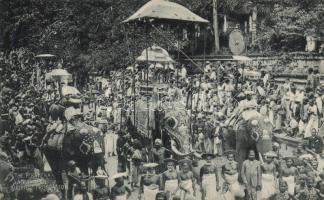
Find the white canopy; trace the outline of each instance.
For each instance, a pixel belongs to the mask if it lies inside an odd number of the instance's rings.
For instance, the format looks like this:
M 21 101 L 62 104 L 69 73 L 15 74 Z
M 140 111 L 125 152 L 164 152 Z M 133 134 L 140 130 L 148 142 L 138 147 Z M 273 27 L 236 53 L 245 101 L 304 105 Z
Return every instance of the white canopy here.
M 151 19 L 155 19 L 153 18 L 159 19 L 176 20 L 183 21 L 187 21 L 201 23 L 208 23 L 208 20 L 206 20 L 199 16 L 195 14 L 185 7 L 179 4 L 165 0 L 151 0 L 143 6 L 136 12 L 128 18 L 122 22 L 124 23 L 132 21 L 144 19 L 144 18 Z

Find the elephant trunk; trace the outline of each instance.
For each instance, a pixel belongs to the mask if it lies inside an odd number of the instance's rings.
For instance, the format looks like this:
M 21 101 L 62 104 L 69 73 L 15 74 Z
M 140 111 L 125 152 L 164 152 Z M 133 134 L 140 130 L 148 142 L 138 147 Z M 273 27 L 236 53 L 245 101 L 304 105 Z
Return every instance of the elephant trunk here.
M 257 151 L 261 153 L 262 154 L 263 154 L 272 150 L 272 143 L 270 139 L 271 138 L 261 138 L 257 141 L 256 145 Z

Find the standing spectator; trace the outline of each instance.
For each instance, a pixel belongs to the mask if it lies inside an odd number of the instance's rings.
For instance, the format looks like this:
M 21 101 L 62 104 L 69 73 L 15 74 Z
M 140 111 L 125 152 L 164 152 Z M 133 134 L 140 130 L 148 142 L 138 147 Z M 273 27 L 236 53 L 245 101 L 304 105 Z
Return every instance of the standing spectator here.
M 314 127 L 317 130 L 319 126 L 319 116 L 318 109 L 313 99 L 311 99 L 309 105 L 308 110 L 307 110 L 309 118 L 308 121 L 305 131 L 305 135 L 304 138 L 308 138 L 311 137 L 311 132 Z
M 321 154 L 323 150 L 323 140 L 318 134 L 317 130 L 314 127 L 312 130 L 312 136 L 308 138 L 308 148 L 312 150 L 314 149 L 316 154 Z

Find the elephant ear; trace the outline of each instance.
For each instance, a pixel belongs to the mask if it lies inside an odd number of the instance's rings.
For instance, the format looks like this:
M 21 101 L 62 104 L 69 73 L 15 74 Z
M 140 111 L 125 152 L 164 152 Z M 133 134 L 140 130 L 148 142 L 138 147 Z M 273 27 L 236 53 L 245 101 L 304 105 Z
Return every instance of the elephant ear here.
M 259 139 L 256 144 L 257 150 L 262 154 L 263 154 L 272 150 L 272 142 L 271 142 L 273 126 L 268 118 L 262 117 L 257 119 L 258 121 L 258 127 Z

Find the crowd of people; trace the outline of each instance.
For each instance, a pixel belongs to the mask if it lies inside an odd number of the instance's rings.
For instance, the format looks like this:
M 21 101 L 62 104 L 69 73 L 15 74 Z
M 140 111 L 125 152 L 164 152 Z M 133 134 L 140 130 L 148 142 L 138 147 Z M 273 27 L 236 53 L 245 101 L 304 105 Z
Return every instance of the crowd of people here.
M 110 77 L 98 87 L 98 82 L 94 82 L 88 87 L 89 103 L 82 102 L 81 111 L 74 108 L 66 108 L 66 112 L 55 119 L 49 116 L 51 107 L 60 98 L 47 98 L 52 91 L 46 89 L 45 77 L 46 71 L 26 50 L 22 50 L 0 57 L 1 88 L 1 117 L 0 160 L 5 163 L 9 163 L 14 173 L 9 173 L 1 183 L 1 193 L 9 193 L 4 186 L 17 179 L 15 171 L 23 166 L 32 166 L 32 171 L 35 175 L 50 173 L 51 169 L 43 153 L 44 139 L 54 133 L 64 133 L 63 124 L 68 123 L 66 133 L 76 127 L 90 123 L 101 134 L 103 149 L 92 146 L 95 155 L 104 155 L 102 164 L 98 164 L 90 176 L 94 176 L 95 187 L 89 191 L 89 184 L 81 181 L 76 188 L 73 178 L 82 179 L 83 175 L 79 162 L 70 159 L 67 164 L 67 189 L 72 199 L 126 199 L 136 193 L 139 199 L 149 200 L 154 199 L 202 199 L 206 200 L 217 199 L 276 199 L 280 200 L 297 199 L 322 199 L 324 194 L 324 161 L 322 157 L 323 137 L 322 121 L 323 117 L 323 100 L 324 88 L 320 86 L 320 76 L 316 67 L 307 68 L 308 75 L 305 85 L 299 85 L 289 80 L 281 84 L 275 81 L 274 74 L 261 65 L 253 67 L 260 71 L 259 75 L 251 79 L 243 76 L 245 70 L 249 69 L 248 65 L 239 65 L 235 62 L 207 62 L 199 75 L 190 75 L 184 65 L 177 67 L 172 65 L 152 64 L 148 67 L 138 65 L 111 73 Z M 147 144 L 147 138 L 143 137 L 130 122 L 132 117 L 134 104 L 141 95 L 141 85 L 162 84 L 167 85 L 167 91 L 162 98 L 157 100 L 155 109 L 163 110 L 164 106 L 176 102 L 183 103 L 190 118 L 190 135 L 192 135 L 192 150 L 200 153 L 201 157 L 196 157 L 191 154 L 178 159 L 174 152 L 164 145 L 163 138 L 155 137 L 153 146 Z M 224 139 L 224 130 L 233 125 L 229 119 L 247 110 L 255 110 L 270 121 L 273 127 L 273 133 L 286 137 L 297 139 L 300 143 L 294 152 L 283 151 L 282 145 L 272 141 L 273 149 L 261 157 L 253 150 L 249 151 L 246 159 L 241 165 L 235 161 L 236 150 L 227 148 Z M 12 193 L 11 198 L 23 199 L 58 199 L 60 195 L 49 192 L 38 195 L 33 190 L 28 198 L 25 193 Z M 112 156 L 117 156 L 118 164 L 117 174 L 111 174 L 115 185 L 107 186 L 109 173 L 104 164 Z M 81 151 L 87 151 L 87 145 L 83 144 Z M 82 129 L 76 134 L 88 134 Z M 97 95 L 93 90 L 99 90 Z

